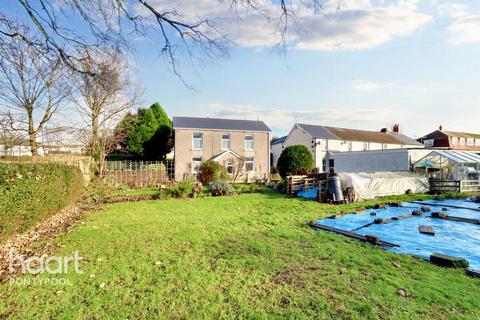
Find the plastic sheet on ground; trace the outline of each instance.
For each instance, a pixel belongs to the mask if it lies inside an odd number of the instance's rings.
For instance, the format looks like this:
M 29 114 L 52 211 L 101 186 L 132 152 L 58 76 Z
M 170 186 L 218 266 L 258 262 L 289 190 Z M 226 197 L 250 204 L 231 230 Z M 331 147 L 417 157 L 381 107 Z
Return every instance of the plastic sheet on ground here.
M 306 199 L 312 200 L 316 200 L 317 198 L 318 191 L 318 187 L 316 187 L 306 190 L 302 190 L 297 193 L 297 197 L 300 197 Z
M 457 222 L 435 218 L 431 218 L 431 214 L 427 212 L 420 217 L 415 217 L 399 220 L 384 224 L 376 224 L 353 231 L 362 235 L 371 235 L 378 236 L 381 240 L 390 242 L 399 245 L 399 247 L 385 249 L 402 254 L 411 254 L 427 259 L 434 253 L 439 253 L 466 259 L 469 263 L 471 268 L 480 272 L 480 225 L 462 222 Z M 376 218 L 388 219 L 397 216 L 411 214 L 413 210 L 418 210 L 425 204 L 403 203 L 404 207 L 388 207 L 376 210 L 372 209 L 364 211 L 358 214 L 349 214 L 336 219 L 319 219 L 316 223 L 344 230 L 350 231 L 372 222 Z M 480 219 L 480 212 L 467 209 L 448 208 L 445 213 L 452 216 L 476 219 Z M 471 201 L 457 200 L 446 200 L 442 201 L 423 201 L 432 204 L 452 205 L 479 209 L 480 204 Z M 431 226 L 435 232 L 435 236 L 419 233 L 419 226 Z M 432 212 L 443 210 L 441 206 L 429 206 Z M 375 212 L 375 217 L 369 214 Z
M 353 188 L 355 195 L 355 199 L 358 201 L 370 199 L 377 197 L 392 195 L 398 195 L 405 194 L 407 190 L 411 190 L 412 193 L 425 193 L 429 191 L 429 183 L 427 177 L 408 172 L 385 172 L 363 173 L 350 173 L 340 172 L 338 174 L 341 180 L 342 187 L 343 191 L 347 188 Z

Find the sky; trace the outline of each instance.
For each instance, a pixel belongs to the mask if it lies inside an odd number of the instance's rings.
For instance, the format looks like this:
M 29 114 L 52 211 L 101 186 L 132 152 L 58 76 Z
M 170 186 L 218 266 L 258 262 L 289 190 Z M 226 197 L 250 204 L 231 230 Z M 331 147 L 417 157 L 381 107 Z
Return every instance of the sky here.
M 398 122 L 403 132 L 413 137 L 419 137 L 436 129 L 441 125 L 448 130 L 480 132 L 480 1 L 406 0 L 379 1 L 359 0 L 343 0 L 340 7 L 325 7 L 320 15 L 300 14 L 297 20 L 299 25 L 292 29 L 285 53 L 275 46 L 279 39 L 274 27 L 255 15 L 247 15 L 240 21 L 225 20 L 223 27 L 234 44 L 228 58 L 221 58 L 196 67 L 187 62 L 180 64 L 183 77 L 193 89 L 186 86 L 168 69 L 163 59 L 146 43 L 139 43 L 135 56 L 139 76 L 145 89 L 143 102 L 146 106 L 155 101 L 160 102 L 170 116 L 204 116 L 259 120 L 266 121 L 276 136 L 287 134 L 295 122 L 363 129 L 376 131 Z M 223 17 L 228 14 L 213 0 L 183 1 L 178 6 L 192 14 Z M 160 8 L 166 8 L 172 1 L 154 0 L 155 5 Z M 265 7 L 276 6 L 271 3 L 265 3 Z
M 272 135 L 279 136 L 288 134 L 295 122 L 378 131 L 399 122 L 402 132 L 414 138 L 420 137 L 442 126 L 451 131 L 480 132 L 480 0 L 320 0 L 324 5 L 318 12 L 304 6 L 314 0 L 290 0 L 295 10 L 295 23 L 290 23 L 284 50 L 279 49 L 278 21 L 266 18 L 279 16 L 278 0 L 254 0 L 262 14 L 241 7 L 234 10 L 227 5 L 233 0 L 147 0 L 161 12 L 181 12 L 183 22 L 194 23 L 205 18 L 228 39 L 230 46 L 229 56 L 194 63 L 178 51 L 179 69 L 186 85 L 173 73 L 170 66 L 159 53 L 162 42 L 155 39 L 160 35 L 152 32 L 148 38 L 131 37 L 132 54 L 131 59 L 145 94 L 139 107 L 146 107 L 158 101 L 170 116 L 220 117 L 241 119 L 262 120 L 272 129 Z M 17 2 L 7 2 L 14 15 L 24 12 Z M 132 2 L 140 10 L 145 10 L 136 2 Z M 74 30 L 83 31 L 72 22 Z

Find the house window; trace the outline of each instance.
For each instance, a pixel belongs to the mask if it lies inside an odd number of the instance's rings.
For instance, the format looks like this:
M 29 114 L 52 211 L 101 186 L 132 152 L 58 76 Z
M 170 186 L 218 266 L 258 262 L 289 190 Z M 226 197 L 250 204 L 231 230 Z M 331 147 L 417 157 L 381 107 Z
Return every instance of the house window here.
M 335 167 L 335 164 L 334 159 L 329 159 L 329 168 L 331 169 Z
M 246 135 L 245 138 L 245 150 L 254 150 L 254 136 L 252 135 Z
M 467 145 L 470 146 L 474 146 L 475 144 L 475 142 L 473 138 L 468 138 L 467 141 Z
M 230 134 L 222 134 L 221 143 L 221 150 L 226 150 L 230 149 Z
M 451 141 L 452 145 L 457 145 L 458 143 L 458 138 L 456 137 L 451 137 Z
M 477 138 L 475 141 L 475 145 L 478 146 L 480 146 L 480 139 Z
M 193 133 L 192 140 L 192 148 L 195 150 L 202 150 L 203 146 L 203 134 L 201 133 Z
M 466 146 L 466 138 L 459 138 L 460 142 L 460 145 L 464 146 L 465 144 Z
M 234 167 L 233 162 L 229 161 L 226 164 L 226 170 L 228 174 L 233 174 L 234 170 Z
M 327 170 L 327 162 L 325 158 L 322 160 L 322 172 L 326 172 Z
M 193 174 L 197 174 L 199 173 L 199 169 L 201 165 L 202 161 L 202 159 L 198 157 L 199 158 L 195 157 L 192 160 L 192 166 L 191 164 L 192 172 Z
M 427 139 L 429 140 L 424 140 L 424 143 L 425 147 L 433 147 L 434 145 L 434 139 Z
M 246 172 L 250 172 L 254 171 L 254 158 L 252 157 L 250 158 L 245 158 L 245 170 Z
M 369 142 L 364 142 L 363 145 L 363 150 L 365 151 L 369 150 Z
M 348 142 L 348 151 L 350 151 L 350 153 L 353 149 L 353 144 L 350 140 L 350 142 Z

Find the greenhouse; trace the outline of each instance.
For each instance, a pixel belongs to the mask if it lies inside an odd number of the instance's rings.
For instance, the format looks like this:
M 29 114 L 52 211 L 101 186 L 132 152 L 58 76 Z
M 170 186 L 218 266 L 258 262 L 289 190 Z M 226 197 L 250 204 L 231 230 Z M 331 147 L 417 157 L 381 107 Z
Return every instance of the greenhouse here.
M 433 151 L 423 158 L 414 164 L 414 172 L 424 174 L 436 180 L 453 180 L 457 181 L 470 180 L 480 180 L 479 174 L 480 170 L 480 155 L 472 152 L 464 151 L 439 150 L 437 151 Z

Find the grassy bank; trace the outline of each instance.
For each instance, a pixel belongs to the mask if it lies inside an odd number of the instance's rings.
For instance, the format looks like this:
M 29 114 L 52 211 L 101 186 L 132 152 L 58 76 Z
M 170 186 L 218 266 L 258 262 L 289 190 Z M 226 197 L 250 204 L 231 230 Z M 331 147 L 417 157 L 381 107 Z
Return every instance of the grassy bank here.
M 52 214 L 62 209 L 80 197 L 83 190 L 83 179 L 80 171 L 76 167 L 57 164 L 29 163 L 0 163 L 0 243 L 12 234 L 21 232 L 26 230 L 38 222 L 48 217 Z
M 273 192 L 250 194 L 227 197 L 212 197 L 183 200 L 168 200 L 110 204 L 103 211 L 90 214 L 87 221 L 72 232 L 55 240 L 59 247 L 57 255 L 70 255 L 76 249 L 85 259 L 81 266 L 82 274 L 55 275 L 70 280 L 71 286 L 20 286 L 12 284 L 0 284 L 0 318 L 9 316 L 21 319 L 43 318 L 86 319 L 233 318 L 418 319 L 480 319 L 480 280 L 469 278 L 460 270 L 444 269 L 405 255 L 399 255 L 336 235 L 312 230 L 305 225 L 306 221 L 344 211 L 353 211 L 366 204 L 334 206 L 288 198 Z M 427 197 L 422 196 L 389 197 L 388 201 L 410 200 Z M 401 287 L 407 292 L 406 298 L 397 293 Z

